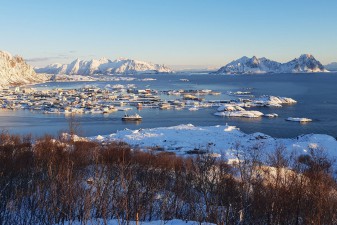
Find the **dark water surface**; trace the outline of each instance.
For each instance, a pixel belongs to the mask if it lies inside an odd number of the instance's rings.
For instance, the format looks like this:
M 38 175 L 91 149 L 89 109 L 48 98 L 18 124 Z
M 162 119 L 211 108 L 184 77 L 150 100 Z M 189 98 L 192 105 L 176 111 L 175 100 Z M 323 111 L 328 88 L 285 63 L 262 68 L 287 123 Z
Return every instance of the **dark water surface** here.
M 125 84 L 130 83 L 135 84 L 139 89 L 148 88 L 160 90 L 179 89 L 210 89 L 224 93 L 220 96 L 209 96 L 208 99 L 233 99 L 233 96 L 226 95 L 226 91 L 237 91 L 249 88 L 255 96 L 270 95 L 290 97 L 298 101 L 297 104 L 280 108 L 256 108 L 264 113 L 276 113 L 280 116 L 274 119 L 264 118 L 255 119 L 239 118 L 225 118 L 213 116 L 217 108 L 209 108 L 192 111 L 185 110 L 177 111 L 173 110 L 145 109 L 138 112 L 144 118 L 140 124 L 122 122 L 121 118 L 125 112 L 118 112 L 107 115 L 95 115 L 87 114 L 75 116 L 81 134 L 87 136 L 102 134 L 109 134 L 126 128 L 130 129 L 149 128 L 176 125 L 190 123 L 197 126 L 223 125 L 227 123 L 237 126 L 243 131 L 248 133 L 259 132 L 265 133 L 275 137 L 294 137 L 301 134 L 314 133 L 328 134 L 337 137 L 337 73 L 297 74 L 242 75 L 236 76 L 181 73 L 173 75 L 139 75 L 135 78 L 155 78 L 155 81 L 127 81 L 105 82 L 69 82 L 63 83 L 51 82 L 34 86 L 39 89 L 62 88 L 78 88 L 88 84 L 103 87 L 107 84 Z M 61 131 L 68 130 L 70 118 L 64 115 L 48 114 L 21 110 L 13 111 L 0 110 L 0 128 L 9 130 L 14 133 L 40 135 L 47 133 L 56 135 Z M 313 123 L 302 124 L 284 121 L 288 117 L 306 117 L 314 119 Z M 182 78 L 190 79 L 190 82 L 181 82 Z M 130 114 L 136 111 L 132 110 Z

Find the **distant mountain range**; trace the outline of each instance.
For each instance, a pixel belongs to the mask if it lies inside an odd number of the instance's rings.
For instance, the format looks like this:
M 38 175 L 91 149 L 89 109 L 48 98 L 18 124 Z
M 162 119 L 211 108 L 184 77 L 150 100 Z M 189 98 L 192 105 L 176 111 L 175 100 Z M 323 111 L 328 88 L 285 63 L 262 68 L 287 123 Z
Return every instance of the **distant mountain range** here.
M 258 58 L 254 56 L 251 59 L 245 56 L 226 65 L 222 67 L 214 73 L 221 74 L 246 74 L 269 73 L 301 73 L 324 72 L 330 72 L 325 69 L 323 65 L 310 54 L 304 54 L 297 58 L 296 58 L 286 63 L 281 63 L 264 58 Z
M 47 66 L 43 68 L 35 68 L 36 73 L 58 74 L 79 75 L 108 74 L 128 74 L 151 73 L 169 73 L 173 72 L 171 69 L 163 65 L 155 64 L 150 63 L 136 60 L 120 58 L 113 61 L 109 59 L 105 58 L 99 59 L 93 59 L 88 61 L 82 60 L 77 59 L 69 64 L 52 64 Z
M 332 63 L 325 65 L 325 68 L 330 71 L 337 71 L 337 62 L 332 62 Z
M 47 77 L 43 75 L 36 74 L 32 67 L 26 63 L 22 57 L 18 56 L 13 56 L 9 53 L 4 51 L 0 51 L 0 86 L 17 85 L 29 84 L 34 83 L 41 82 L 47 80 Z
M 171 69 L 163 65 L 154 64 L 130 59 L 125 59 L 121 58 L 113 61 L 109 59 L 104 58 L 87 61 L 77 59 L 69 64 L 52 64 L 42 68 L 35 68 L 35 70 L 25 62 L 23 58 L 19 56 L 12 56 L 11 54 L 4 51 L 0 51 L 0 86 L 18 85 L 42 82 L 48 80 L 47 76 L 39 73 L 56 74 L 79 75 L 106 74 L 129 74 L 152 73 L 169 73 L 173 72 Z M 299 57 L 286 63 L 281 63 L 264 58 L 251 57 L 253 58 L 243 57 L 230 63 L 216 71 L 217 74 L 243 74 L 266 73 L 303 73 L 320 72 L 337 71 L 337 63 L 331 63 L 325 66 L 326 68 L 310 54 L 304 54 Z

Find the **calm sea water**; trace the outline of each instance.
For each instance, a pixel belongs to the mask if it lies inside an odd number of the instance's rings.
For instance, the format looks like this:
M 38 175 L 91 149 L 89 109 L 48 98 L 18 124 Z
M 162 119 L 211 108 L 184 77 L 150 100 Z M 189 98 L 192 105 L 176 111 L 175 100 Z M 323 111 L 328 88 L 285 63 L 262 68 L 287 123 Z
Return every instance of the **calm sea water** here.
M 282 74 L 250 75 L 231 76 L 223 75 L 195 74 L 181 73 L 173 75 L 140 75 L 136 78 L 155 78 L 155 81 L 80 82 L 72 82 L 60 83 L 54 82 L 35 85 L 38 89 L 61 88 L 78 88 L 88 84 L 103 87 L 107 84 L 125 84 L 130 83 L 135 84 L 139 89 L 148 88 L 160 90 L 179 89 L 210 89 L 224 93 L 220 96 L 210 96 L 209 99 L 233 99 L 233 96 L 226 96 L 226 91 L 236 91 L 250 88 L 254 96 L 265 95 L 274 95 L 294 98 L 299 103 L 294 105 L 280 108 L 256 108 L 264 113 L 277 113 L 280 117 L 271 119 L 267 118 L 252 119 L 242 118 L 225 118 L 213 116 L 216 108 L 201 109 L 197 111 L 181 110 L 183 111 L 151 109 L 144 109 L 138 112 L 144 118 L 140 124 L 121 122 L 122 112 L 118 112 L 107 115 L 92 115 L 88 114 L 76 116 L 80 134 L 86 136 L 91 136 L 101 134 L 109 134 L 126 128 L 131 129 L 148 128 L 170 126 L 189 123 L 200 126 L 222 125 L 226 123 L 237 126 L 243 131 L 248 133 L 259 132 L 265 133 L 275 137 L 294 137 L 301 134 L 314 133 L 328 134 L 337 137 L 337 73 L 297 74 Z M 44 114 L 38 112 L 22 111 L 6 111 L 0 110 L 0 127 L 14 133 L 25 134 L 31 133 L 36 137 L 47 133 L 55 135 L 68 129 L 70 118 L 64 115 Z M 313 123 L 302 124 L 284 121 L 288 117 L 306 117 L 314 119 Z M 190 82 L 181 82 L 182 78 L 190 79 Z

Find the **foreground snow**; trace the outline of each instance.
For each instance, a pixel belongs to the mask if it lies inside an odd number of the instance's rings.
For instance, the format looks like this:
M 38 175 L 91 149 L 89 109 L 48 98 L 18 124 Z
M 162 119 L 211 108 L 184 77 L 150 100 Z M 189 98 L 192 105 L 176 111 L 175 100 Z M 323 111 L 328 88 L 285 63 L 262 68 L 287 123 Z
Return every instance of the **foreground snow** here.
M 317 134 L 312 134 L 302 135 L 295 138 L 274 138 L 261 133 L 246 134 L 233 126 L 215 126 L 199 127 L 189 124 L 176 126 L 147 129 L 131 130 L 126 129 L 110 135 L 91 137 L 90 139 L 102 142 L 113 141 L 123 141 L 137 148 L 146 149 L 157 149 L 173 152 L 180 155 L 184 155 L 189 153 L 189 151 L 208 151 L 217 155 L 222 156 L 230 160 L 236 159 L 237 150 L 241 151 L 247 149 L 252 149 L 258 147 L 261 153 L 273 153 L 277 147 L 284 147 L 288 152 L 292 152 L 298 154 L 306 154 L 310 148 L 322 148 L 332 157 L 337 157 L 337 142 L 335 138 L 329 135 Z
M 186 221 L 175 219 L 173 220 L 168 220 L 166 221 L 160 220 L 148 222 L 139 221 L 138 224 L 143 225 L 186 225 L 196 225 L 200 224 L 204 225 L 208 224 L 209 225 L 212 223 L 204 223 L 206 222 L 201 223 L 193 221 Z M 112 219 L 114 220 L 109 220 L 105 222 L 102 220 L 95 220 L 87 221 L 87 225 L 111 225 L 120 225 L 121 223 L 121 221 L 116 220 L 118 219 Z M 84 223 L 76 222 L 66 222 L 65 224 L 79 225 Z M 136 222 L 134 221 L 129 221 L 129 224 L 132 225 L 136 225 Z

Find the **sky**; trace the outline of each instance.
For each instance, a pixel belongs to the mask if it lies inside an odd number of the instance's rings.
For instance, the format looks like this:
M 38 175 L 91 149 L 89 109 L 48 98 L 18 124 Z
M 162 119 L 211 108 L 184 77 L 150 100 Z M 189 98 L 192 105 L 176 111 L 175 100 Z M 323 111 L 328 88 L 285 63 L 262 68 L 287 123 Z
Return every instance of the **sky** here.
M 135 59 L 168 65 L 177 68 L 201 68 L 222 66 L 235 59 L 245 56 L 265 57 L 276 61 L 285 62 L 306 53 L 312 54 L 324 64 L 337 61 L 337 0 L 254 0 L 115 0 L 0 0 L 0 50 L 5 50 L 14 55 L 21 55 L 31 64 L 35 66 L 44 66 L 50 63 L 68 63 L 77 58 L 86 59 L 106 57 L 112 59 L 122 57 Z

